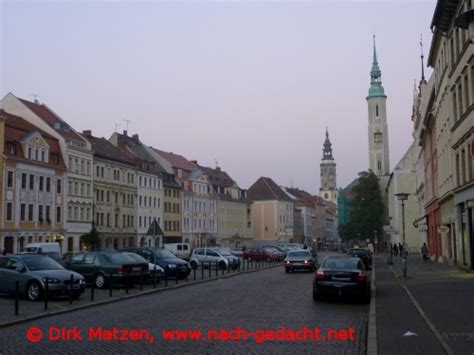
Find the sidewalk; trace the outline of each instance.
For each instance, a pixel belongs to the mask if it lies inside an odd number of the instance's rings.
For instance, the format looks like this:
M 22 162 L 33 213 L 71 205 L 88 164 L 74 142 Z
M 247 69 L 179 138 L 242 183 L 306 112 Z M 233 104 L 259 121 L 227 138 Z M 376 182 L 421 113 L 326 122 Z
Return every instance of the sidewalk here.
M 407 260 L 408 277 L 405 281 L 402 277 L 402 258 L 394 257 L 391 267 L 386 264 L 383 253 L 375 256 L 375 264 L 377 299 L 377 326 L 378 348 L 380 354 L 443 354 L 447 353 L 464 354 L 474 354 L 474 274 L 461 271 L 444 264 L 428 261 L 423 262 L 420 255 L 408 255 Z M 408 331 L 415 333 L 418 336 L 402 336 Z M 415 302 L 419 305 L 420 310 L 415 306 Z M 394 272 L 399 279 L 395 277 Z

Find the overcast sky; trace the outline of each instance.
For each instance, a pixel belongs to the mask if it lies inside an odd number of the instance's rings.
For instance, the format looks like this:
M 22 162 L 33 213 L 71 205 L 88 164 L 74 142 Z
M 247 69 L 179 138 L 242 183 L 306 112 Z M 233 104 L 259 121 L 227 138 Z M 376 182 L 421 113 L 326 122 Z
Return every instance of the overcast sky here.
M 121 131 L 126 128 L 125 120 L 130 120 L 128 130 L 130 134 L 138 133 L 143 143 L 182 155 L 201 164 L 214 167 L 215 161 L 235 179 L 241 187 L 247 188 L 261 176 L 271 177 L 280 185 L 292 185 L 316 194 L 320 185 L 319 171 L 325 127 L 328 127 L 337 165 L 338 186 L 345 187 L 359 172 L 368 169 L 367 102 L 372 56 L 372 34 L 375 29 L 378 57 L 387 98 L 391 170 L 400 159 L 412 141 L 411 115 L 414 81 L 421 79 L 419 34 L 423 34 L 426 61 L 431 39 L 430 25 L 436 1 L 294 1 L 101 1 L 3 1 L 1 7 L 1 62 L 0 93 L 2 97 L 9 92 L 30 100 L 36 95 L 78 131 L 91 128 L 94 135 L 109 138 L 118 122 Z

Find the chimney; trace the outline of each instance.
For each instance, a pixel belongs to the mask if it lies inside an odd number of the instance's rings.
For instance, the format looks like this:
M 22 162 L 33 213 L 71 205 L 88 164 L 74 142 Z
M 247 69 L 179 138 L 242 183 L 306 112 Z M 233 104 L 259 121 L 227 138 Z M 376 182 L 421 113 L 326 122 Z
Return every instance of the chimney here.
M 137 134 L 133 134 L 132 138 L 136 141 L 138 142 L 139 140 L 139 135 Z
M 127 130 L 123 130 L 123 135 L 126 136 L 127 136 Z
M 83 132 L 82 132 L 84 136 L 89 137 L 93 136 L 92 135 L 92 131 L 90 130 L 83 130 Z
M 218 166 L 217 165 L 216 170 L 217 172 L 221 172 L 221 168 Z

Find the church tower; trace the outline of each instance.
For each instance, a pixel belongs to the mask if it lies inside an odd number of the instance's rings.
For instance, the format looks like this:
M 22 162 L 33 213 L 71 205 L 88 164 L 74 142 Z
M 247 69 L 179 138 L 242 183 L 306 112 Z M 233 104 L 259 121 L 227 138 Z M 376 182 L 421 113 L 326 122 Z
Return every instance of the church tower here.
M 368 105 L 368 130 L 369 152 L 369 168 L 383 181 L 382 177 L 390 175 L 389 148 L 386 108 L 386 101 L 387 97 L 384 92 L 384 89 L 381 82 L 381 71 L 378 64 L 375 41 L 375 36 L 374 34 L 373 45 L 373 60 L 371 72 L 370 71 L 371 82 L 368 94 L 366 98 Z
M 333 157 L 332 152 L 332 145 L 329 139 L 329 135 L 326 127 L 326 137 L 325 141 L 323 145 L 323 155 L 322 160 L 320 166 L 320 177 L 321 181 L 320 188 L 320 195 L 324 200 L 333 202 L 333 203 L 337 204 L 336 174 L 336 164 Z

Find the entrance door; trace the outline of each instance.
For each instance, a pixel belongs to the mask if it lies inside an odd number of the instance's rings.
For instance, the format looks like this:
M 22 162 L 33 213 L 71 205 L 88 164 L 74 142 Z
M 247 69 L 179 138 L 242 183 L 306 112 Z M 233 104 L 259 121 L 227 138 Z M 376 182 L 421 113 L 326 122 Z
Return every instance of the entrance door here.
M 13 237 L 9 236 L 8 236 L 4 238 L 4 248 L 5 253 L 13 253 L 14 244 L 14 240 Z

